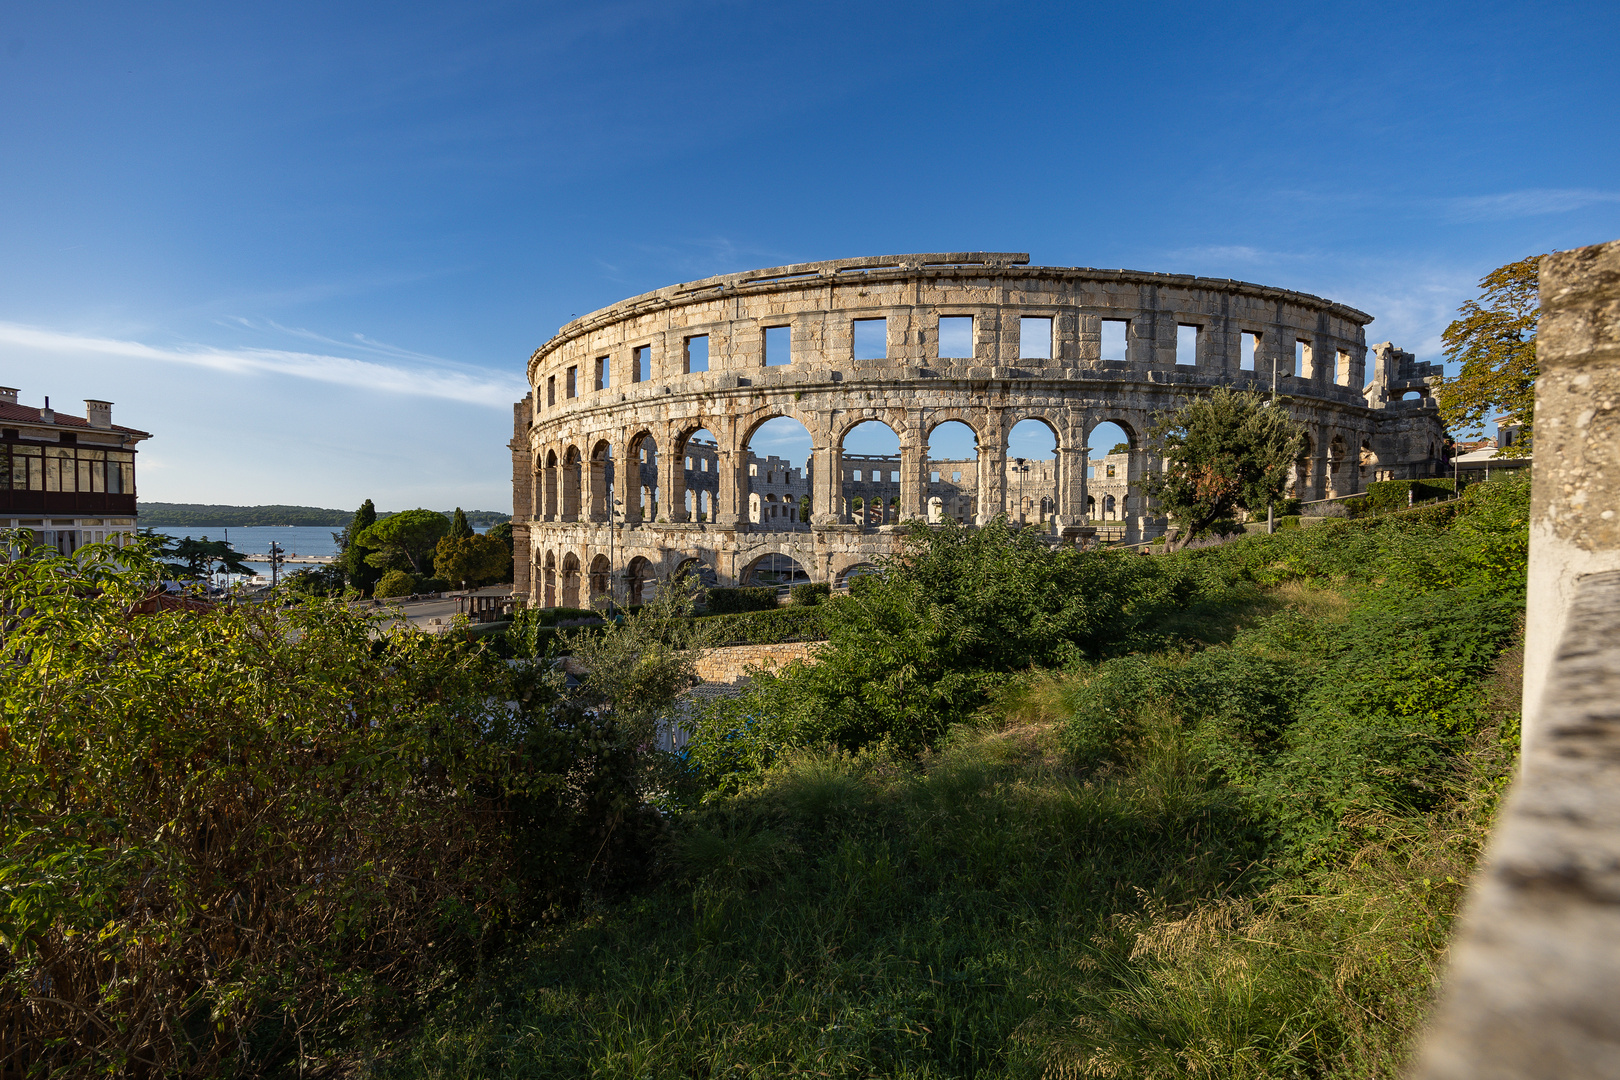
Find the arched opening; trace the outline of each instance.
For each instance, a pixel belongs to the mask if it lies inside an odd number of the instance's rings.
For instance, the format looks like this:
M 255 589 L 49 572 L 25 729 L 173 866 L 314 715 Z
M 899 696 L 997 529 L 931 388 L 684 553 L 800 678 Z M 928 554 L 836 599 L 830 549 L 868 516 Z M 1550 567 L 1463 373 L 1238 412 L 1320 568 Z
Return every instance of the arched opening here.
M 1307 434 L 1303 441 L 1299 457 L 1295 460 L 1293 473 L 1290 479 L 1290 494 L 1295 498 L 1307 501 L 1315 499 L 1317 495 L 1315 484 L 1313 463 L 1314 457 L 1313 442 Z
M 649 433 L 643 432 L 634 436 L 629 443 L 626 489 L 621 496 L 625 504 L 625 521 L 656 521 L 659 507 L 657 444 Z
M 592 521 L 611 520 L 610 510 L 614 507 L 612 445 L 606 440 L 600 440 L 592 447 L 589 464 L 589 478 L 590 504 L 587 510 Z
M 810 504 L 810 479 L 808 465 L 812 447 L 811 435 L 802 424 L 791 418 L 778 416 L 759 424 L 749 436 L 745 454 L 745 511 L 751 527 L 763 529 L 789 529 L 801 527 L 800 515 Z M 787 514 L 787 496 L 791 496 L 792 515 Z
M 590 596 L 593 601 L 599 597 L 611 596 L 612 590 L 612 575 L 611 564 L 606 554 L 599 554 L 593 558 L 590 565 L 589 576 L 589 588 Z
M 901 461 L 898 435 L 882 421 L 868 420 L 860 423 L 846 431 L 840 443 L 840 497 L 853 520 L 867 528 L 896 523 L 892 511 L 897 509 L 901 483 L 900 475 Z
M 1092 514 L 1092 519 L 1101 522 L 1117 522 L 1127 514 L 1130 503 L 1132 472 L 1132 440 L 1129 432 L 1117 422 L 1102 422 L 1088 432 L 1087 489 L 1091 508 L 1098 512 Z
M 576 553 L 570 552 L 563 557 L 561 575 L 561 607 L 578 608 L 580 604 L 580 561 Z
M 1012 521 L 1022 524 L 1035 524 L 1047 520 L 1039 508 L 1043 499 L 1055 500 L 1057 491 L 1056 432 L 1045 420 L 1031 418 L 1017 422 L 1009 432 L 1006 465 L 1006 511 Z
M 558 509 L 558 464 L 556 452 L 552 450 L 546 452 L 543 485 L 542 516 L 543 520 L 556 520 Z
M 561 521 L 579 521 L 581 499 L 582 467 L 582 456 L 576 447 L 571 446 L 566 449 L 563 460 L 561 478 Z
M 773 552 L 759 557 L 746 568 L 743 575 L 743 586 L 787 588 L 792 585 L 811 581 L 810 575 L 795 559 L 786 554 Z
M 688 521 L 713 522 L 720 489 L 718 440 L 707 428 L 699 428 L 685 436 L 679 451 L 682 457 L 680 473 L 683 479 L 683 491 L 681 501 Z
M 548 550 L 545 557 L 544 570 L 543 607 L 549 608 L 557 606 L 557 565 L 555 553 Z
M 848 567 L 837 574 L 834 586 L 840 590 L 848 590 L 854 582 L 867 575 L 874 575 L 880 573 L 879 568 L 872 564 L 866 563 L 859 563 Z
M 1334 497 L 1350 494 L 1348 470 L 1346 463 L 1347 450 L 1342 436 L 1335 434 L 1329 443 L 1327 469 L 1328 497 Z
M 953 420 L 936 425 L 928 434 L 925 468 L 925 489 L 929 524 L 950 520 L 962 525 L 977 522 L 979 501 L 979 452 L 977 434 L 967 423 Z
M 656 597 L 657 589 L 656 577 L 651 563 L 646 557 L 638 556 L 631 560 L 626 572 L 627 601 L 630 605 L 646 604 Z
M 713 568 L 697 557 L 688 557 L 678 564 L 672 577 L 678 578 L 685 574 L 690 578 L 695 587 L 707 589 L 719 586 L 718 576 Z
M 1362 476 L 1373 481 L 1380 481 L 1390 479 L 1390 471 L 1383 468 L 1378 455 L 1371 447 L 1369 441 L 1362 441 L 1360 448 L 1358 462 Z

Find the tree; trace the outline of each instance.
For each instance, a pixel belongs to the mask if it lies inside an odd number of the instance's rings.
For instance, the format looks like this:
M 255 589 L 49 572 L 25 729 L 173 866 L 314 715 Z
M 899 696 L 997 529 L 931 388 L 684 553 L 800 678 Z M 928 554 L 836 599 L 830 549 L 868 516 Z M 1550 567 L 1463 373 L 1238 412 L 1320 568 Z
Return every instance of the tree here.
M 1462 365 L 1456 377 L 1444 379 L 1434 394 L 1447 426 L 1458 429 L 1481 427 L 1496 416 L 1508 415 L 1522 425 L 1518 452 L 1527 453 L 1531 449 L 1535 382 L 1539 370 L 1536 354 L 1539 297 L 1538 278 L 1541 254 L 1499 267 L 1480 281 L 1481 296 L 1464 304 L 1442 337 L 1448 360 Z
M 448 534 L 451 524 L 441 513 L 419 508 L 383 518 L 354 537 L 354 544 L 369 550 L 364 562 L 380 570 L 393 569 L 407 570 L 425 578 L 431 568 L 431 559 L 438 541 Z
M 377 514 L 372 500 L 366 499 L 357 510 L 343 533 L 333 535 L 339 549 L 339 564 L 346 579 L 351 586 L 363 593 L 368 593 L 373 589 L 381 574 L 381 570 L 366 563 L 368 550 L 356 544 L 357 537 L 377 522 Z
M 1257 513 L 1281 498 L 1292 466 L 1304 449 L 1304 430 L 1282 410 L 1252 391 L 1237 392 L 1223 386 L 1171 413 L 1161 414 L 1150 434 L 1166 456 L 1162 473 L 1149 479 L 1146 490 L 1181 528 L 1183 541 L 1232 522 L 1238 509 Z
M 434 563 L 436 576 L 451 582 L 467 582 L 476 585 L 502 580 L 510 571 L 512 558 L 510 545 L 497 537 L 473 535 L 462 538 L 451 535 L 440 540 L 435 548 Z
M 209 577 L 216 572 L 249 575 L 255 573 L 245 562 L 245 557 L 236 551 L 225 541 L 210 541 L 205 534 L 200 540 L 186 537 L 163 544 L 155 554 L 163 558 L 173 558 L 179 561 L 164 562 L 164 577 L 194 579 Z
M 449 537 L 457 539 L 465 539 L 475 535 L 474 531 L 468 522 L 467 516 L 460 507 L 456 507 L 451 522 Z
M 515 541 L 512 523 L 507 520 L 490 527 L 484 535 L 491 538 L 499 540 L 506 546 L 509 560 L 505 573 L 499 580 L 509 582 L 513 580 L 512 570 L 516 560 Z

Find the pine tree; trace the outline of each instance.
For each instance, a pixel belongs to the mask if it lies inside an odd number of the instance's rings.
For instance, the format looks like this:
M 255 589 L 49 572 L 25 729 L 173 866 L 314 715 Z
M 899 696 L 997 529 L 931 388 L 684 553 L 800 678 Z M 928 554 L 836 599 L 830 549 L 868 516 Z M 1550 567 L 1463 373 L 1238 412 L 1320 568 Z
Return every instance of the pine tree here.
M 355 537 L 376 522 L 377 515 L 373 502 L 368 497 L 358 509 L 341 536 L 339 563 L 350 586 L 364 593 L 369 593 L 381 576 L 382 571 L 366 563 L 365 558 L 369 552 L 353 543 Z
M 463 539 L 472 537 L 474 533 L 463 510 L 457 506 L 453 515 L 449 537 L 453 539 Z

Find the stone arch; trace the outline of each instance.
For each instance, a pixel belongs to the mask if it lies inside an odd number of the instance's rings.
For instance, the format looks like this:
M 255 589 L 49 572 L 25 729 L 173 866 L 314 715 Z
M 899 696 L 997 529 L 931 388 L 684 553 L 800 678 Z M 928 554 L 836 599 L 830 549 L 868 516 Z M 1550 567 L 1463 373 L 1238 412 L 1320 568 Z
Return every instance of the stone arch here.
M 758 553 L 746 563 L 739 573 L 739 582 L 746 586 L 772 585 L 781 588 L 812 579 L 810 571 L 793 552 L 772 548 Z
M 845 590 L 849 587 L 851 580 L 862 575 L 880 573 L 880 567 L 870 562 L 862 560 L 858 560 L 848 563 L 835 573 L 833 584 L 836 589 Z
M 586 475 L 589 498 L 585 510 L 590 520 L 595 521 L 611 520 L 610 512 L 613 501 L 613 458 L 611 441 L 599 437 L 591 446 Z
M 627 602 L 632 605 L 645 604 L 655 598 L 657 591 L 657 580 L 653 565 L 647 557 L 638 555 L 631 560 L 626 569 L 626 580 Z
M 1005 493 L 1002 508 L 1014 522 L 1032 523 L 1044 521 L 1046 517 L 1039 508 L 1048 497 L 1055 502 L 1056 495 L 1063 487 L 1063 450 L 1065 443 L 1062 424 L 1041 409 L 1009 410 L 1005 415 L 1001 440 Z M 1049 459 L 1015 455 L 1012 440 L 1015 429 L 1026 423 L 1035 423 L 1045 428 L 1052 438 L 1052 455 Z
M 542 516 L 543 520 L 557 520 L 558 508 L 558 459 L 555 449 L 548 449 L 545 453 L 543 492 L 542 504 L 543 508 Z
M 548 550 L 545 555 L 543 577 L 542 607 L 549 608 L 557 606 L 557 559 L 554 551 Z
M 793 529 L 800 526 L 796 518 L 785 517 L 779 512 L 773 517 L 772 508 L 781 509 L 781 496 L 791 494 L 798 498 L 812 498 L 810 487 L 813 468 L 820 468 L 816 448 L 821 442 L 814 427 L 804 421 L 808 418 L 796 409 L 769 408 L 754 411 L 746 422 L 739 422 L 735 456 L 734 481 L 728 478 L 724 481 L 728 486 L 721 491 L 722 511 L 729 485 L 734 483 L 740 512 L 751 529 Z M 786 420 L 800 428 L 810 444 L 806 461 L 795 461 L 791 455 L 772 463 L 770 454 L 754 449 L 754 442 L 765 425 L 779 419 Z
M 563 452 L 560 477 L 560 519 L 564 521 L 578 521 L 580 517 L 582 478 L 582 456 L 577 446 L 569 445 Z
M 1314 500 L 1317 496 L 1314 480 L 1314 441 L 1307 431 L 1304 436 L 1300 453 L 1296 459 L 1290 480 L 1290 487 L 1293 497 L 1305 501 Z
M 852 416 L 837 429 L 830 445 L 840 463 L 831 494 L 835 504 L 864 528 L 895 524 L 899 515 L 891 513 L 891 507 L 898 509 L 898 498 L 905 484 L 904 475 L 918 464 L 907 460 L 905 431 L 912 430 L 904 423 L 898 428 L 890 421 L 897 410 L 860 410 L 890 415 Z M 868 436 L 886 442 L 879 429 L 894 440 L 893 453 L 857 450 L 847 445 L 849 436 L 866 427 Z
M 581 571 L 580 560 L 577 554 L 571 551 L 564 555 L 561 565 L 561 583 L 560 606 L 571 608 L 580 608 L 580 585 Z
M 964 523 L 977 521 L 984 503 L 985 479 L 991 470 L 986 466 L 987 449 L 981 436 L 982 417 L 970 417 L 967 410 L 946 410 L 940 413 L 931 414 L 922 426 L 922 477 L 927 521 L 932 524 L 948 519 Z M 948 425 L 958 425 L 972 436 L 973 444 L 959 457 L 947 453 L 945 447 L 934 447 L 935 434 Z
M 1335 431 L 1327 441 L 1327 476 L 1328 496 L 1332 497 L 1350 494 L 1353 481 L 1350 475 L 1351 471 L 1348 460 L 1348 442 L 1342 433 Z
M 597 554 L 590 562 L 588 582 L 589 593 L 592 600 L 604 596 L 612 596 L 612 572 L 611 563 L 605 554 Z
M 1114 478 L 1124 483 L 1123 494 L 1106 496 L 1101 505 L 1104 520 L 1126 520 L 1128 537 L 1138 538 L 1136 516 L 1147 513 L 1147 501 L 1141 484 L 1149 466 L 1146 435 L 1147 418 L 1131 411 L 1106 409 L 1086 423 L 1082 445 L 1090 446 L 1098 429 L 1105 424 L 1113 424 L 1124 435 L 1127 446 L 1124 476 Z M 1111 447 L 1091 447 L 1092 452 L 1106 456 Z
M 672 467 L 669 471 L 670 492 L 666 500 L 671 510 L 671 520 L 679 520 L 711 522 L 715 520 L 715 506 L 723 481 L 721 473 L 722 463 L 727 457 L 716 429 L 723 429 L 722 422 L 700 416 L 677 422 L 671 428 Z M 700 432 L 708 432 L 715 444 L 712 463 L 706 448 L 699 453 L 690 442 Z
M 623 493 L 619 496 L 624 503 L 625 520 L 635 522 L 655 520 L 658 516 L 659 500 L 658 456 L 659 450 L 656 438 L 650 430 L 644 428 L 633 433 L 627 441 L 627 451 L 623 467 Z

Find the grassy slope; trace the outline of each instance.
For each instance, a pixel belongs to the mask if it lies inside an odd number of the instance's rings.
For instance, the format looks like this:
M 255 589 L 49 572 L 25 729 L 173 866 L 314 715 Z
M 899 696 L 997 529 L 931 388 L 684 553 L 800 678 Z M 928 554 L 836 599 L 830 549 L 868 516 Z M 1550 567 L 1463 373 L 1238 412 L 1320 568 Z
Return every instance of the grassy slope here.
M 661 885 L 539 934 L 440 1005 L 424 1032 L 387 1058 L 390 1073 L 429 1076 L 1392 1076 L 1422 1015 L 1458 896 L 1513 755 L 1515 654 L 1467 667 L 1453 680 L 1427 676 L 1416 626 L 1399 623 L 1382 653 L 1428 696 L 1356 724 L 1404 745 L 1446 742 L 1445 752 L 1413 759 L 1411 792 L 1376 798 L 1354 768 L 1379 750 L 1353 745 L 1342 779 L 1311 750 L 1349 691 L 1334 676 L 1348 628 L 1362 634 L 1380 618 L 1433 619 L 1436 591 L 1405 600 L 1411 581 L 1335 582 L 1325 589 L 1296 580 L 1194 606 L 1159 653 L 1109 663 L 1146 665 L 1189 686 L 1256 663 L 1296 677 L 1300 738 L 1260 754 L 1261 742 L 1159 696 L 1108 697 L 1112 667 L 1030 677 L 920 763 L 877 750 L 854 756 L 804 751 L 737 796 L 713 802 L 678 823 Z M 1307 828 L 1288 812 L 1294 782 L 1300 798 L 1331 803 Z M 1436 735 L 1402 723 L 1414 710 L 1443 718 Z M 1083 718 L 1094 713 L 1114 724 L 1102 750 Z M 1210 646 L 1188 655 L 1187 638 Z

